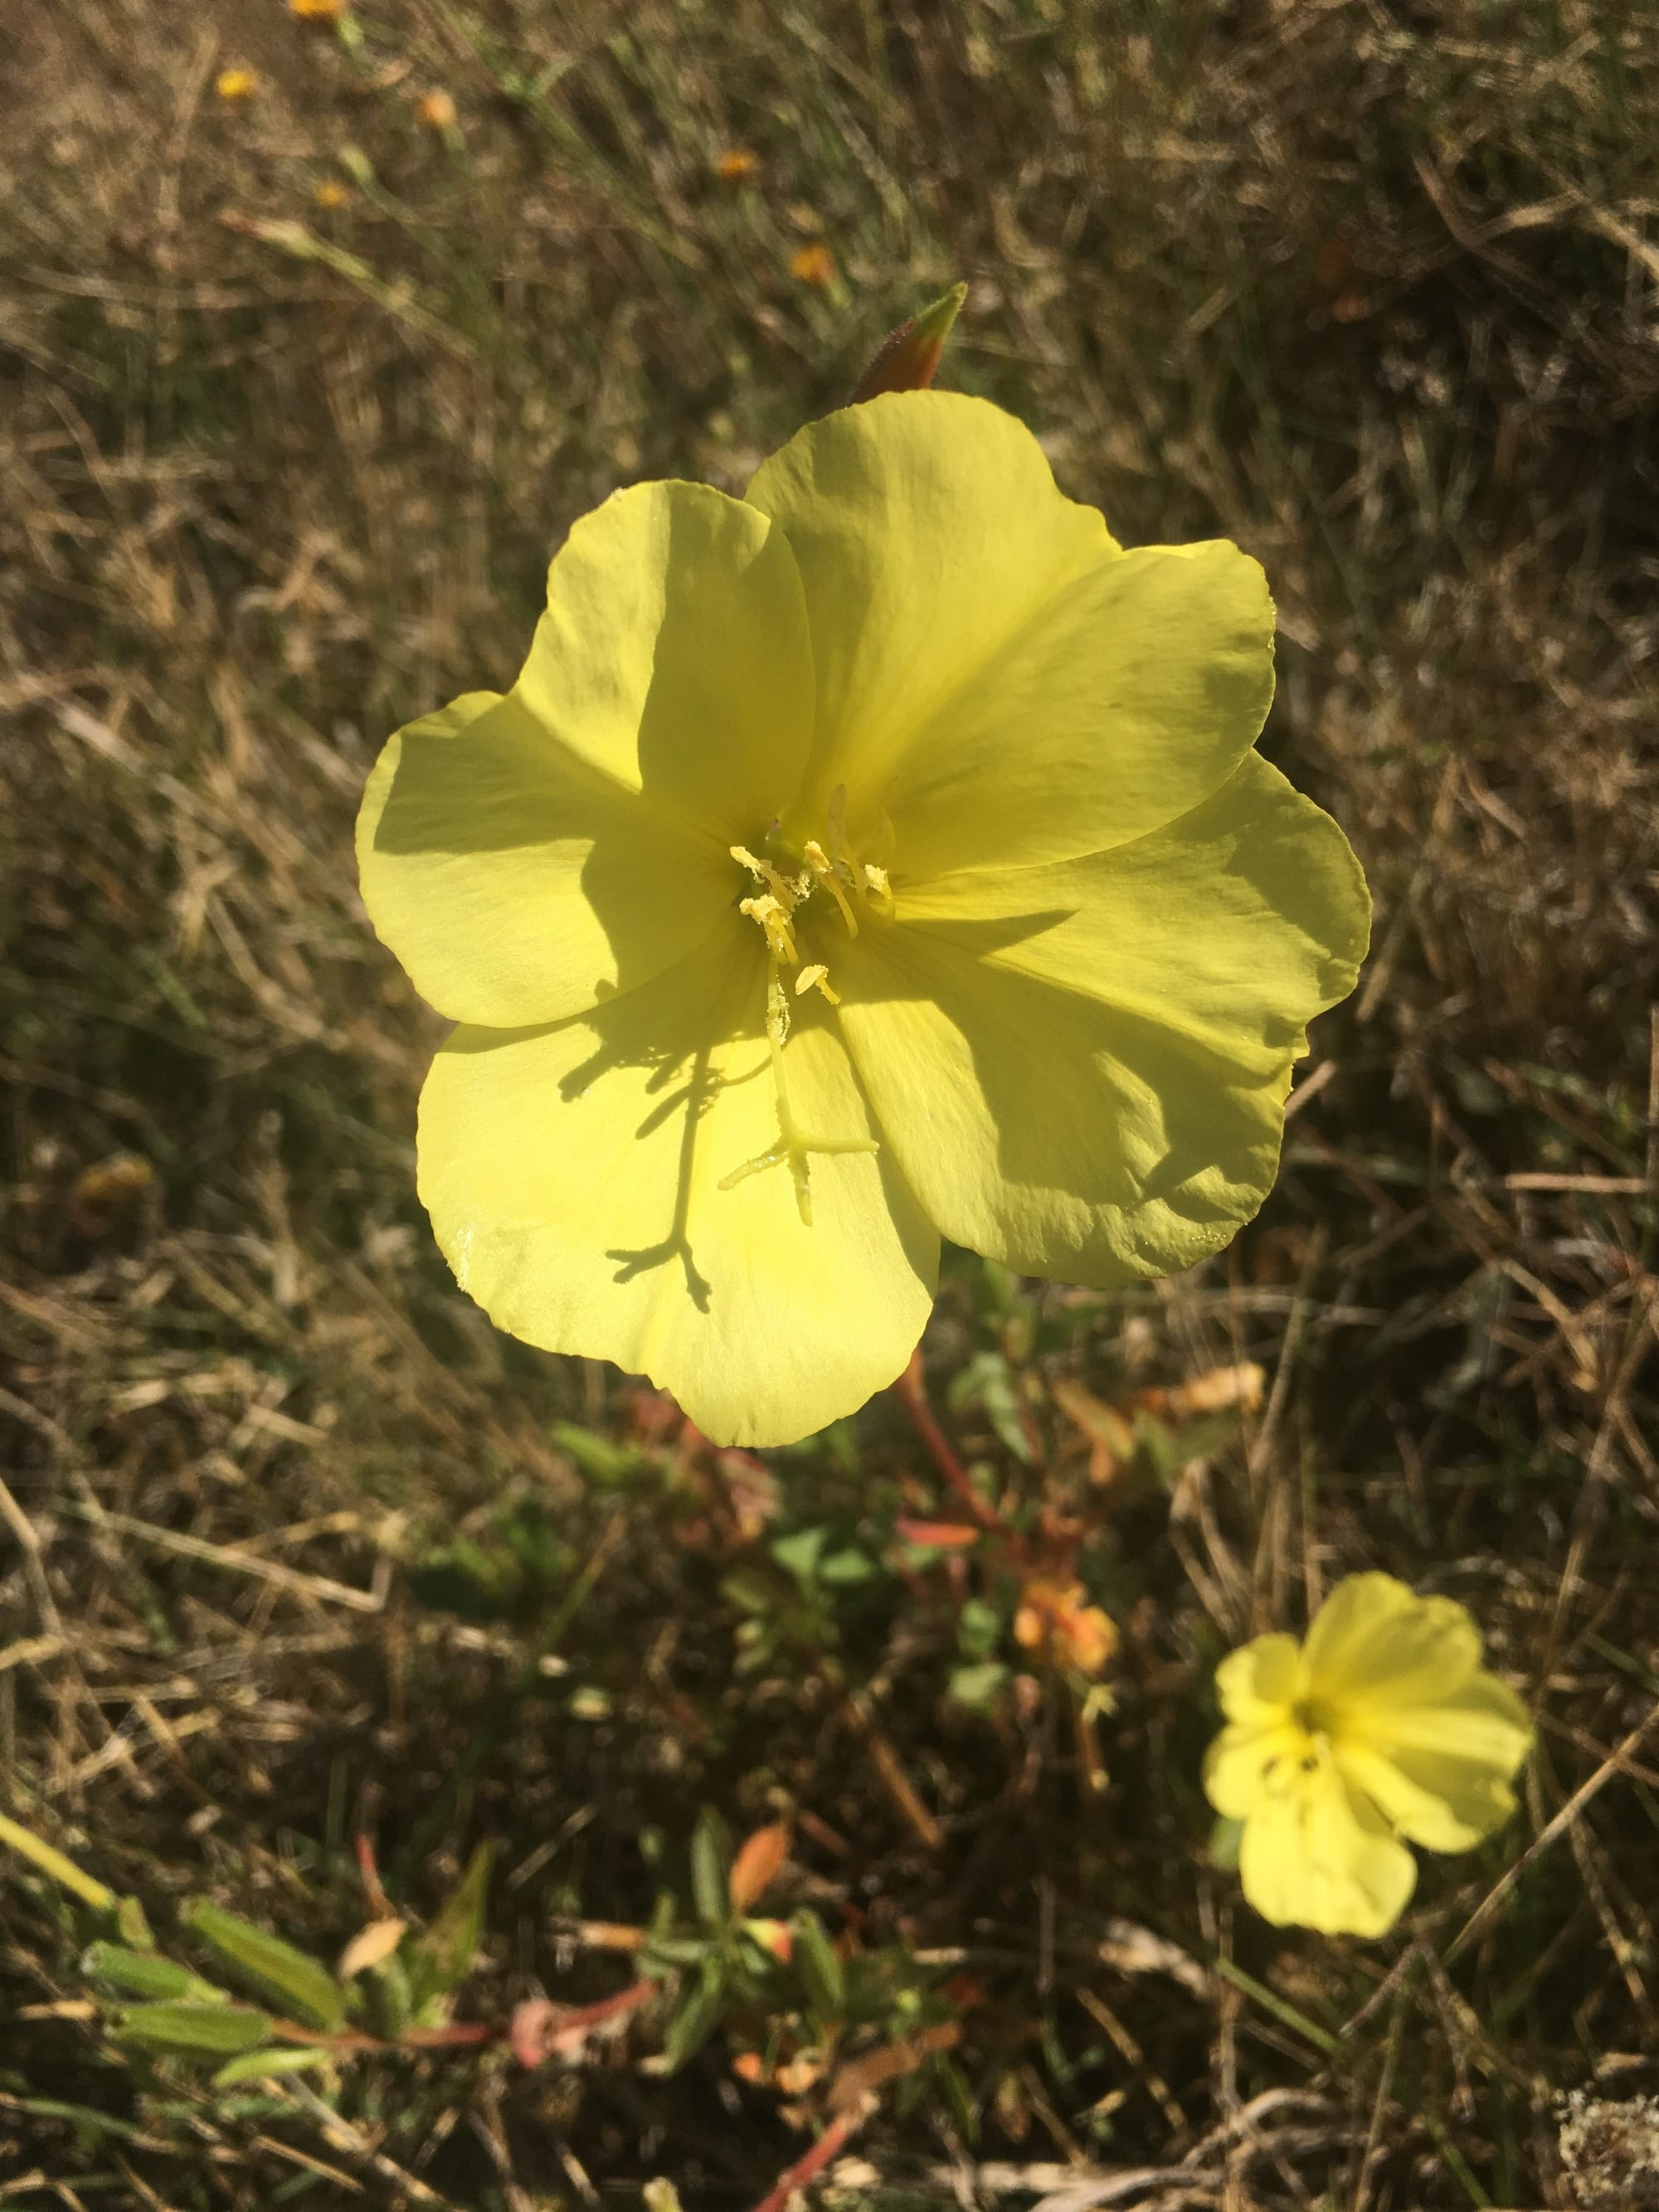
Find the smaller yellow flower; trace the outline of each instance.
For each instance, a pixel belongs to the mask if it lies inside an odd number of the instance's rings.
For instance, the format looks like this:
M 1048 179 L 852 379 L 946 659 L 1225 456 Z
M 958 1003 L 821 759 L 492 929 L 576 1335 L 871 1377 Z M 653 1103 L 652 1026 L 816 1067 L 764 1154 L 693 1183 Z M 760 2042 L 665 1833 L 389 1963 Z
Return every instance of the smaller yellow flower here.
M 447 90 L 440 88 L 429 92 L 420 100 L 417 111 L 420 121 L 429 129 L 441 133 L 452 130 L 456 124 L 457 111 L 454 100 Z
M 345 0 L 289 0 L 289 11 L 296 19 L 305 21 L 329 24 L 338 22 L 345 12 Z
M 759 159 L 750 149 L 734 148 L 721 154 L 714 164 L 716 175 L 723 181 L 729 183 L 740 183 L 753 176 L 759 168 Z
M 1466 1608 L 1445 1597 L 1419 1598 L 1395 1577 L 1374 1571 L 1346 1578 L 1321 1607 L 1303 1644 L 1286 1634 L 1266 1635 L 1228 1656 L 1215 1676 L 1227 1725 L 1208 1749 L 1202 1779 L 1216 1811 L 1243 1823 L 1238 1868 L 1245 1899 L 1272 1923 L 1370 1936 L 1384 1933 L 1400 1916 L 1415 1887 L 1416 1863 L 1402 1838 L 1438 1851 L 1464 1850 L 1489 1837 L 1516 1809 L 1510 1782 L 1533 1743 L 1533 1724 L 1519 1697 L 1480 1664 L 1481 1638 Z
M 216 80 L 215 88 L 218 99 L 228 104 L 237 104 L 249 100 L 258 88 L 258 78 L 251 70 L 240 66 L 221 70 Z
M 318 182 L 313 189 L 313 198 L 316 206 L 325 210 L 336 210 L 348 204 L 349 194 L 346 187 L 337 179 L 325 179 Z

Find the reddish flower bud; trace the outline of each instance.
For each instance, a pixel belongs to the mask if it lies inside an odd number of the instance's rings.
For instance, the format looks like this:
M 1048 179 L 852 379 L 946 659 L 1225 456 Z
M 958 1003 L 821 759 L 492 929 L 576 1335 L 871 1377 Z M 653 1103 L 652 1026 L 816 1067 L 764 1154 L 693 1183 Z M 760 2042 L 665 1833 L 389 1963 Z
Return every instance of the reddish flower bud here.
M 949 334 L 968 293 L 966 283 L 958 283 L 949 292 L 893 331 L 882 344 L 854 390 L 850 404 L 858 404 L 885 392 L 926 389 L 931 385 Z

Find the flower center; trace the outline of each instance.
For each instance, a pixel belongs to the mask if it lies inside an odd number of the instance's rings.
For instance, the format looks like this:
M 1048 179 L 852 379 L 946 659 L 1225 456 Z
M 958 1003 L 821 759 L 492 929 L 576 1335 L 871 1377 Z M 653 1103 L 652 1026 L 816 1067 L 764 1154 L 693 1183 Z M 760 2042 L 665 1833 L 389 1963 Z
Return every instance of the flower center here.
M 1308 1736 L 1316 1739 L 1332 1737 L 1336 1732 L 1336 1717 L 1329 1704 L 1317 1698 L 1302 1698 L 1291 1704 L 1291 1715 L 1293 1724 Z
M 831 1006 L 840 1004 L 826 962 L 801 960 L 794 920 L 797 911 L 820 890 L 832 901 L 848 938 L 859 936 L 860 912 L 872 909 L 890 917 L 894 900 L 886 869 L 858 857 L 847 836 L 845 786 L 836 786 L 828 799 L 823 839 L 807 838 L 798 849 L 774 837 L 766 840 L 771 857 L 759 856 L 741 844 L 730 847 L 731 856 L 756 879 L 757 891 L 739 902 L 739 910 L 763 929 L 773 961 L 796 970 L 793 988 L 797 996 L 816 988 Z
M 769 949 L 766 1024 L 780 1132 L 778 1142 L 720 1179 L 720 1188 L 728 1189 L 751 1175 L 779 1164 L 789 1166 L 801 1221 L 811 1226 L 810 1158 L 813 1154 L 874 1153 L 879 1146 L 871 1138 L 821 1136 L 806 1132 L 794 1116 L 787 1085 L 782 1054 L 790 1024 L 790 992 L 785 988 L 784 970 L 793 970 L 793 995 L 798 998 L 814 989 L 832 1006 L 841 1004 L 826 961 L 803 959 L 797 915 L 817 890 L 828 895 L 849 939 L 859 936 L 860 914 L 872 911 L 890 916 L 894 901 L 886 870 L 859 858 L 847 839 L 845 787 L 838 786 L 829 798 L 823 839 L 808 838 L 796 849 L 774 836 L 766 841 L 769 858 L 733 844 L 730 854 L 754 879 L 757 889 L 738 902 L 738 911 L 761 927 Z

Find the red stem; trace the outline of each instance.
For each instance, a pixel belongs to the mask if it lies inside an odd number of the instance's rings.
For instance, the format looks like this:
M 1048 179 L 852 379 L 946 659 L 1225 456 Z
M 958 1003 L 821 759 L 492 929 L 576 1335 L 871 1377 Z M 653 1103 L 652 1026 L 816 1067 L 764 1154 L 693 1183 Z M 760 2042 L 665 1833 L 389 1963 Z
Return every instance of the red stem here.
M 638 2008 L 660 1991 L 660 1983 L 648 1979 L 641 1981 L 609 1997 L 566 2014 L 550 2039 L 555 2048 L 571 2039 L 577 2039 L 591 2027 Z
M 1022 1559 L 1025 1546 L 980 1493 L 937 1422 L 926 1393 L 921 1353 L 918 1348 L 894 1387 L 941 1475 L 981 1527 L 1001 1539 L 1018 1564 Z
M 784 2212 L 793 2195 L 816 2178 L 863 2124 L 873 2105 L 873 2100 L 864 2109 L 848 2112 L 833 2122 L 810 2150 L 782 2175 L 773 2190 L 752 2209 L 752 2212 Z
M 506 2040 L 511 2030 L 507 2022 L 453 2023 L 432 2028 L 407 2027 L 391 2043 L 358 2030 L 317 2030 L 275 2016 L 271 2028 L 285 2041 L 342 2052 L 472 2047 Z M 566 2011 L 547 2039 L 550 2051 L 579 2040 L 592 2027 L 637 2008 L 659 1990 L 660 1984 L 645 1979 L 596 2002 Z
M 395 1917 L 395 1912 L 380 1881 L 374 1843 L 367 1833 L 359 1832 L 354 1838 L 354 1846 L 367 1901 L 372 1916 L 376 1919 Z

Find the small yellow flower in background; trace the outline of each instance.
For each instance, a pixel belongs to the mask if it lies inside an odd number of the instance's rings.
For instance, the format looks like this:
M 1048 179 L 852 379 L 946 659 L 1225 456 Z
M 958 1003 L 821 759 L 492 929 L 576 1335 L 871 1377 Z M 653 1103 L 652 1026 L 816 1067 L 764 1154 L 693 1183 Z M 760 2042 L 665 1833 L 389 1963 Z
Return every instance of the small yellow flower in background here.
M 313 188 L 313 198 L 314 204 L 320 209 L 330 210 L 338 210 L 347 204 L 350 196 L 345 185 L 337 179 L 325 179 L 318 182 Z
M 297 20 L 324 24 L 338 22 L 345 12 L 346 0 L 289 0 L 289 11 Z
M 442 132 L 453 129 L 456 123 L 457 111 L 454 100 L 447 90 L 441 88 L 426 93 L 419 103 L 417 112 L 421 122 L 434 131 Z
M 258 80 L 253 71 L 245 67 L 232 67 L 221 71 L 216 78 L 215 88 L 217 98 L 228 104 L 237 104 L 249 100 L 258 89 Z
M 1056 1664 L 1091 1677 L 1100 1674 L 1115 1653 L 1120 1640 L 1115 1625 L 1102 1608 L 1087 1604 L 1085 1586 L 1076 1582 L 1063 1583 L 1040 1577 L 1028 1582 L 1022 1589 L 1013 1622 L 1014 1638 L 1024 1649 L 1035 1652 L 1045 1650 Z
M 818 242 L 802 246 L 792 257 L 789 265 L 790 274 L 799 281 L 816 289 L 827 289 L 835 278 L 835 262 L 827 245 Z
M 715 173 L 720 179 L 729 183 L 741 182 L 754 175 L 759 169 L 759 159 L 753 152 L 744 149 L 734 149 L 720 155 L 714 164 Z
M 1124 550 L 1097 512 L 1064 498 L 1032 434 L 988 402 L 946 392 L 887 393 L 811 423 L 759 470 L 743 500 L 686 482 L 637 483 L 577 522 L 550 568 L 547 610 L 512 690 L 471 693 L 394 736 L 369 779 L 357 830 L 363 894 L 374 926 L 428 1000 L 460 1024 L 433 1063 L 419 1109 L 418 1188 L 458 1280 L 500 1326 L 536 1345 L 647 1373 L 715 1443 L 783 1444 L 853 1412 L 903 1369 L 932 1309 L 942 1236 L 1024 1273 L 1107 1287 L 1179 1270 L 1224 1247 L 1273 1184 L 1291 1070 L 1310 1017 L 1351 989 L 1368 931 L 1364 881 L 1340 830 L 1253 750 L 1272 695 L 1273 609 L 1261 568 L 1227 542 Z
M 1204 1789 L 1218 1813 L 1243 1822 L 1238 1864 L 1244 1896 L 1268 1921 L 1331 1933 L 1380 1936 L 1397 1920 L 1415 1887 L 1416 1863 L 1403 1838 L 1441 1852 L 1467 1850 L 1491 1835 L 1516 1809 L 1510 1783 L 1533 1743 L 1532 1721 L 1517 1694 L 1480 1665 L 1481 1638 L 1467 1610 L 1448 1597 L 1420 1598 L 1391 1576 L 1373 1572 L 1347 1577 L 1318 1611 L 1304 1644 L 1286 1634 L 1264 1636 L 1227 1657 L 1216 1674 L 1226 1727 L 1211 1746 L 1204 1766 Z

